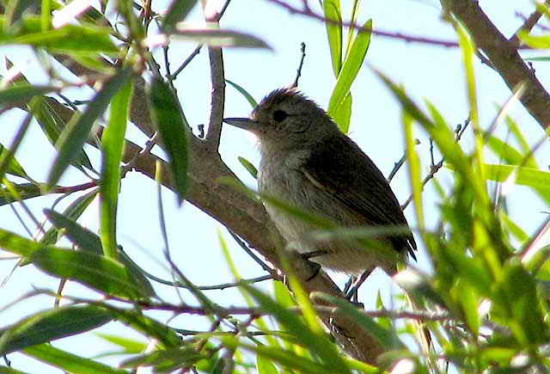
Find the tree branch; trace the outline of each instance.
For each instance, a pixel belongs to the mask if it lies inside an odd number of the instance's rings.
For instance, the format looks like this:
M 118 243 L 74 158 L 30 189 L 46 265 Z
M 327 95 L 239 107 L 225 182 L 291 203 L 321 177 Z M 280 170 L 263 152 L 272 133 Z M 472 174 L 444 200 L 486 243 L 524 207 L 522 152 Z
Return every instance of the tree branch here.
M 210 63 L 211 87 L 211 95 L 210 110 L 208 122 L 208 127 L 205 142 L 212 148 L 217 150 L 220 142 L 222 127 L 224 110 L 225 96 L 225 82 L 223 56 L 222 49 L 218 47 L 208 47 L 208 51 Z M 218 11 L 213 11 L 212 14 L 205 14 L 205 20 L 211 24 L 219 26 L 219 20 L 222 14 L 223 10 Z M 203 8 L 205 11 L 207 2 L 203 1 Z M 226 9 L 230 0 L 225 3 L 224 9 Z
M 477 47 L 485 53 L 494 67 L 512 91 L 521 83 L 526 83 L 525 93 L 520 99 L 523 105 L 545 130 L 550 124 L 550 96 L 532 71 L 522 59 L 514 42 L 507 39 L 490 20 L 480 7 L 477 1 L 467 0 L 451 0 L 447 2 L 448 10 L 458 18 L 468 29 Z

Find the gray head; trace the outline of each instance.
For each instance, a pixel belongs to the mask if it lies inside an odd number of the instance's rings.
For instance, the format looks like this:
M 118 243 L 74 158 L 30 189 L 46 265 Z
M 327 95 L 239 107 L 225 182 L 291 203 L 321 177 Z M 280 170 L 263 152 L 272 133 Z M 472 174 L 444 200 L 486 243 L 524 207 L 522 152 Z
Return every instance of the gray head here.
M 318 141 L 323 137 L 339 131 L 337 127 L 324 110 L 293 88 L 284 88 L 275 90 L 265 97 L 253 111 L 250 118 L 227 118 L 223 120 L 227 123 L 247 130 L 257 135 L 263 148 L 300 148 Z

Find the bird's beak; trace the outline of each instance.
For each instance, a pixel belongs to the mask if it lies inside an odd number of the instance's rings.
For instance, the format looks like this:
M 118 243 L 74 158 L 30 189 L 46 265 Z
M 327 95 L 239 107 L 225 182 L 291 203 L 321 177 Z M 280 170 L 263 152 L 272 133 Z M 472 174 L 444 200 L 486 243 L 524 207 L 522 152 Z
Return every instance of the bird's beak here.
M 237 127 L 247 130 L 253 130 L 257 127 L 257 123 L 256 121 L 249 118 L 224 118 L 223 121 L 228 124 Z

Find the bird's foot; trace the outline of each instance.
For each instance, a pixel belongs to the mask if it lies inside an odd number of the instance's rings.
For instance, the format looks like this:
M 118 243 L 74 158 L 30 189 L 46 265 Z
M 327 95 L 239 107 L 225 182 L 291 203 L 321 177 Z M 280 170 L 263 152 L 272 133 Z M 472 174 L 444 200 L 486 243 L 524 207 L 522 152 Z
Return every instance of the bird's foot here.
M 351 276 L 350 278 L 344 287 L 343 293 L 344 293 L 347 300 L 355 304 L 362 304 L 358 302 L 358 290 L 374 269 L 367 269 L 359 277 L 355 276 Z

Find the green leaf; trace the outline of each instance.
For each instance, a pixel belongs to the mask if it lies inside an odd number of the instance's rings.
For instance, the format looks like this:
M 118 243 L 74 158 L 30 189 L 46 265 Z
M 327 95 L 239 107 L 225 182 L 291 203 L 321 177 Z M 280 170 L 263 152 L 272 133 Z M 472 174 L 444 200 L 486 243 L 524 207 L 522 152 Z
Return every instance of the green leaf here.
M 529 167 L 533 168 L 537 168 L 536 163 L 532 157 L 527 158 L 519 151 L 510 145 L 492 135 L 489 135 L 486 140 L 486 143 L 492 151 L 504 161 L 508 164 L 515 165 L 520 165 Z
M 142 342 L 124 337 L 107 334 L 101 333 L 97 333 L 96 335 L 109 342 L 122 348 L 123 348 L 124 353 L 133 354 L 138 354 L 143 352 L 147 349 L 148 343 Z
M 0 374 L 26 374 L 26 373 L 12 368 L 10 367 L 0 366 Z
M 26 348 L 22 351 L 26 355 L 34 358 L 53 366 L 61 369 L 66 372 L 84 374 L 128 374 L 128 371 L 120 369 L 113 368 L 104 364 L 61 350 L 49 344 L 42 344 Z
M 239 156 L 238 159 L 241 164 L 251 175 L 253 177 L 254 177 L 256 180 L 258 175 L 258 171 L 257 169 L 251 162 L 244 158 Z
M 95 306 L 72 306 L 68 307 L 62 307 L 39 313 L 0 331 L 0 354 L 4 354 L 16 351 L 28 347 L 48 342 L 57 339 L 85 332 L 100 326 L 112 320 L 112 315 L 105 309 Z
M 344 62 L 341 70 L 338 76 L 337 81 L 332 93 L 329 103 L 328 113 L 332 116 L 334 112 L 341 104 L 350 90 L 352 84 L 356 78 L 365 58 L 370 42 L 371 36 L 371 32 L 360 32 L 352 43 L 349 54 Z M 368 29 L 372 29 L 372 20 L 368 20 L 362 27 Z
M 59 230 L 64 229 L 64 233 L 70 241 L 77 245 L 79 249 L 98 255 L 102 255 L 102 244 L 99 236 L 80 225 L 72 219 L 64 215 L 58 213 L 52 210 L 45 210 L 45 213 L 48 218 Z M 146 288 L 148 294 L 154 294 L 154 291 L 150 283 L 141 270 L 121 249 L 119 260 L 132 274 L 142 286 Z
M 119 263 L 109 258 L 84 251 L 75 251 L 56 248 L 45 248 L 33 253 L 30 260 L 37 266 L 51 275 L 61 278 L 65 278 L 73 280 L 88 286 L 106 294 L 132 299 L 139 298 L 137 299 L 146 298 L 152 295 L 149 288 L 143 284 L 126 268 Z
M 48 219 L 54 224 L 57 229 L 65 229 L 65 235 L 76 245 L 81 249 L 97 255 L 102 254 L 102 245 L 99 237 L 87 229 L 81 226 L 72 219 L 55 211 L 46 209 L 44 212 Z
M 330 49 L 332 66 L 334 74 L 337 78 L 342 67 L 342 51 L 343 47 L 342 34 L 342 25 L 341 27 L 342 20 L 340 0 L 326 0 L 322 2 L 323 6 L 324 18 L 328 20 L 336 21 L 336 24 L 325 21 L 325 25 Z
M 61 106 L 55 99 L 49 97 L 37 96 L 30 101 L 28 108 L 38 122 L 42 130 L 45 134 L 52 145 L 53 144 L 59 150 L 59 145 L 57 142 L 59 137 L 67 125 L 58 111 Z M 81 149 L 76 157 L 73 159 L 71 164 L 76 167 L 84 166 L 89 169 L 93 170 L 92 164 L 83 149 Z
M 17 161 L 15 164 L 13 162 L 15 155 L 25 136 L 27 132 L 32 121 L 32 115 L 29 113 L 27 113 L 24 118 L 16 133 L 12 141 L 8 150 L 4 151 L 2 147 L 2 153 L 0 159 L 0 179 L 4 179 L 6 171 L 18 165 Z M 9 188 L 9 181 L 5 180 L 4 183 Z
M 348 28 L 347 42 L 346 45 L 347 45 L 346 49 L 345 58 L 349 55 L 349 51 L 358 33 L 353 29 L 352 28 Z M 361 1 L 359 0 L 353 0 L 352 9 L 350 20 L 351 24 L 356 25 L 359 12 L 358 12 L 360 5 Z
M 48 178 L 48 184 L 49 188 L 55 185 L 59 180 L 66 169 L 71 163 L 80 153 L 96 120 L 106 109 L 112 98 L 129 79 L 132 73 L 132 66 L 122 69 L 107 81 L 103 87 L 94 97 L 91 102 L 83 113 L 74 115 L 58 139 L 58 146 L 59 152 L 50 171 Z
M 333 305 L 337 306 L 337 309 L 348 316 L 359 325 L 363 327 L 364 331 L 375 338 L 386 350 L 401 349 L 406 349 L 405 345 L 401 342 L 395 332 L 391 329 L 383 327 L 374 321 L 374 319 L 360 311 L 356 306 L 345 300 L 326 294 L 315 292 L 312 297 L 326 301 Z
M 16 25 L 17 27 L 21 23 L 23 14 L 29 9 L 36 8 L 39 4 L 39 0 L 14 0 L 4 3 L 6 7 L 4 11 L 6 15 L 5 22 L 2 29 L 7 31 L 12 32 L 17 29 Z
M 0 228 L 0 247 L 5 250 L 16 254 L 25 257 L 29 257 L 35 252 L 40 250 L 44 248 L 44 245 L 42 243 L 31 240 L 6 230 Z
M 185 196 L 187 185 L 188 155 L 188 137 L 189 125 L 186 120 L 177 97 L 168 84 L 156 76 L 152 81 L 149 91 L 149 96 L 151 107 L 151 117 L 157 128 L 161 140 L 169 159 L 169 163 L 172 174 L 174 180 L 176 193 L 180 204 L 181 204 Z
M 196 4 L 198 0 L 188 0 L 184 1 L 178 0 L 173 0 L 169 8 L 165 14 L 163 21 L 163 30 L 167 31 L 171 30 L 178 22 L 185 19 Z
M 406 154 L 409 162 L 409 179 L 412 191 L 413 191 L 413 201 L 415 208 L 416 217 L 420 231 L 423 232 L 425 225 L 424 212 L 422 190 L 423 190 L 423 186 L 421 174 L 421 166 L 419 157 L 417 153 L 415 140 L 413 132 L 413 118 L 405 112 L 403 115 L 403 120 L 405 131 Z
M 240 347 L 246 350 L 250 351 L 271 361 L 276 362 L 285 367 L 296 370 L 300 373 L 309 374 L 330 374 L 348 372 L 350 371 L 347 367 L 334 370 L 334 367 L 329 365 L 328 363 L 320 363 L 313 361 L 309 358 L 300 356 L 293 352 L 276 347 L 261 345 L 252 345 L 240 343 L 235 337 L 224 337 L 222 340 L 225 346 L 234 349 Z
M 30 183 L 25 183 L 23 184 L 12 184 L 10 188 L 4 186 L 0 187 L 0 206 L 13 203 L 13 202 L 19 200 L 17 199 L 24 200 L 29 199 L 34 197 L 43 196 L 39 185 L 34 184 Z M 14 188 L 17 196 L 13 196 L 11 192 L 11 188 Z
M 502 221 L 505 226 L 505 231 L 509 232 L 519 240 L 522 245 L 526 243 L 529 239 L 529 235 L 525 231 L 520 225 L 512 220 L 508 215 L 501 211 L 499 211 Z
M 130 99 L 132 95 L 132 82 L 128 81 L 114 97 L 111 106 L 111 114 L 109 123 L 103 133 L 101 142 L 102 158 L 101 178 L 100 187 L 100 230 L 104 254 L 108 257 L 115 259 L 118 257 L 117 252 L 116 227 L 116 218 L 121 178 L 121 168 L 129 110 Z
M 455 140 L 455 135 L 439 112 L 432 103 L 426 102 L 434 119 L 431 119 L 411 100 L 403 89 L 397 85 L 381 72 L 375 71 L 400 102 L 405 111 L 425 129 L 438 146 L 446 161 L 450 164 L 458 171 L 465 181 L 469 182 L 477 193 L 482 202 L 488 202 L 488 196 L 485 187 L 473 173 L 470 160 L 462 150 Z
M 73 221 L 76 221 L 81 215 L 89 206 L 93 201 L 98 193 L 97 189 L 94 189 L 76 199 L 64 210 L 63 215 Z M 41 243 L 48 245 L 57 243 L 59 231 L 59 227 L 57 228 L 52 228 L 47 231 L 46 232 L 41 239 Z M 54 225 L 57 226 L 57 225 L 54 221 Z
M 143 315 L 142 311 L 126 310 L 113 307 L 109 307 L 109 310 L 115 315 L 116 319 L 129 325 L 134 329 L 143 333 L 148 337 L 156 340 L 165 347 L 176 347 L 180 346 L 182 341 L 175 331 L 164 323 L 161 323 L 147 316 Z
M 509 325 L 518 340 L 523 344 L 536 344 L 543 343 L 548 341 L 547 330 L 540 328 L 545 325 L 543 314 L 541 310 L 535 282 L 532 276 L 516 261 L 512 261 L 504 266 L 504 278 L 500 286 L 507 297 L 508 305 L 512 313 L 512 320 L 509 321 Z
M 536 49 L 550 49 L 550 35 L 549 34 L 538 36 L 530 35 L 528 31 L 521 30 L 517 34 L 522 41 L 529 46 Z
M 275 374 L 279 373 L 279 372 L 276 367 L 272 362 L 272 361 L 267 359 L 266 357 L 259 355 L 257 355 L 256 360 L 256 369 L 258 373 L 259 374 Z
M 523 167 L 511 165 L 503 165 L 485 164 L 486 174 L 487 179 L 502 182 L 523 185 L 533 188 L 546 203 L 550 205 L 550 172 L 546 172 L 541 170 L 527 167 Z
M 0 144 L 0 165 L 4 164 L 4 160 L 9 158 L 9 162 L 6 166 L 5 173 L 17 176 L 23 178 L 29 177 L 19 162 L 15 158 L 11 151 Z
M 469 328 L 470 328 L 475 335 L 478 335 L 481 323 L 480 316 L 478 312 L 478 308 L 481 301 L 477 293 L 475 288 L 469 283 L 463 282 L 459 279 L 456 287 L 458 295 L 457 297 Z
M 0 89 L 0 106 L 6 106 L 10 104 L 21 102 L 25 102 L 29 100 L 33 97 L 39 95 L 43 95 L 43 94 L 58 90 L 56 87 L 24 84 L 19 85 L 13 85 L 5 88 Z
M 228 30 L 212 29 L 183 28 L 179 27 L 170 35 L 178 40 L 188 41 L 211 46 L 228 48 L 226 47 L 256 48 L 272 50 L 272 48 L 263 40 L 253 35 L 237 31 Z
M 332 115 L 333 120 L 336 122 L 342 132 L 346 134 L 349 132 L 349 129 L 352 111 L 352 97 L 351 93 L 348 93 L 345 98 L 341 103 L 334 111 Z
M 312 331 L 309 326 L 304 323 L 301 318 L 291 311 L 280 305 L 269 297 L 257 290 L 245 284 L 241 285 L 254 297 L 259 304 L 261 309 L 267 313 L 274 316 L 280 323 L 286 327 L 289 332 L 298 339 L 302 344 L 306 346 L 320 358 L 327 367 L 338 373 L 350 373 L 349 369 L 333 344 L 327 338 L 324 332 Z
M 506 124 L 508 128 L 520 146 L 523 153 L 529 156 L 530 160 L 525 165 L 536 165 L 536 161 L 531 153 L 531 147 L 522 133 L 518 124 L 508 115 L 505 119 Z
M 241 93 L 251 106 L 253 108 L 254 108 L 258 105 L 257 102 L 250 93 L 241 86 L 234 82 L 227 79 L 225 81 L 231 86 L 236 89 L 239 93 Z
M 137 368 L 138 367 L 152 367 L 155 372 L 161 372 L 165 373 L 172 372 L 178 368 L 191 366 L 206 356 L 197 351 L 196 347 L 190 346 L 184 346 L 162 350 L 157 350 L 150 353 L 140 355 L 136 357 L 126 360 L 122 364 L 123 367 Z
M 58 29 L 47 30 L 47 31 L 42 30 L 35 32 L 22 32 L 15 36 L 0 31 L 0 44 L 19 44 L 45 48 L 52 52 L 59 53 L 80 53 L 86 54 L 109 53 L 118 53 L 119 49 L 112 41 L 110 35 L 110 29 L 93 26 L 89 25 L 66 25 Z M 0 28 L 4 24 L 0 18 Z

